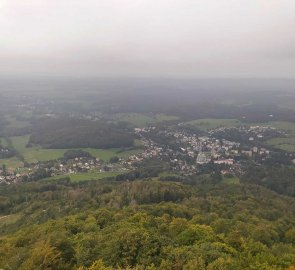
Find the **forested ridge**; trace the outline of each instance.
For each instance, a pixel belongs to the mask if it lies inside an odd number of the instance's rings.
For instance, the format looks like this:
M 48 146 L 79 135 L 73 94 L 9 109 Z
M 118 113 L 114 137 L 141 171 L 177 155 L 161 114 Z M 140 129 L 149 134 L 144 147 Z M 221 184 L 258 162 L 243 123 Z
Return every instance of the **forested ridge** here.
M 60 148 L 64 149 L 69 148 L 116 148 L 132 146 L 134 138 L 131 134 L 124 130 L 118 128 L 114 125 L 111 125 L 103 122 L 63 118 L 65 119 L 45 119 L 47 118 L 37 121 L 33 124 L 32 133 L 30 137 L 29 144 L 38 144 L 45 148 Z
M 295 197 L 295 168 L 288 166 L 259 166 L 251 165 L 241 179 L 245 182 L 254 183 L 263 186 L 275 191 L 280 194 L 283 194 Z
M 109 179 L 102 181 L 72 183 L 66 179 L 56 181 L 41 181 L 3 187 L 0 196 L 0 211 L 9 217 L 18 216 L 17 221 L 1 225 L 0 248 L 0 269 L 55 269 L 59 270 L 70 269 L 185 269 L 291 269 L 295 262 L 295 198 L 282 196 L 263 187 L 251 184 L 205 184 L 191 185 L 150 179 L 120 182 Z

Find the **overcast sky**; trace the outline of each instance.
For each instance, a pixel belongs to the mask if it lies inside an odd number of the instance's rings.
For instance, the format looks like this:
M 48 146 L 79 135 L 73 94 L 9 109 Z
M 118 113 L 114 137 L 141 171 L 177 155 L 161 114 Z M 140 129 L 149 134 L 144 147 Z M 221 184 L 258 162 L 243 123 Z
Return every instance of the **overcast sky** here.
M 59 75 L 91 76 L 196 77 L 284 77 L 295 78 L 295 0 L 0 0 L 0 75 Z

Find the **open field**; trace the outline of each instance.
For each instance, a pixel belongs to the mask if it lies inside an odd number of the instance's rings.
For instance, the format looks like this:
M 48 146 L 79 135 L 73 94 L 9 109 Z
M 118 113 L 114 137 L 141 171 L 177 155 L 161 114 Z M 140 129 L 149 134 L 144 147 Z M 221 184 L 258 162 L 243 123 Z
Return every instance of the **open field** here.
M 207 131 L 220 127 L 229 127 L 240 126 L 244 124 L 240 121 L 236 119 L 200 119 L 196 120 L 193 120 L 185 123 L 192 126 L 198 129 L 203 131 Z
M 0 145 L 3 147 L 8 147 L 9 145 L 6 139 L 2 137 L 0 137 Z
M 150 124 L 153 124 L 165 121 L 171 121 L 179 119 L 177 118 L 179 117 L 169 115 L 161 114 L 151 115 L 146 115 L 138 113 L 119 113 L 121 114 L 116 114 L 116 118 L 118 121 L 122 121 L 127 122 L 137 127 L 142 127 L 146 126 Z
M 85 173 L 81 173 L 73 174 L 62 175 L 54 177 L 46 178 L 46 180 L 56 180 L 61 179 L 67 177 L 69 177 L 72 182 L 76 182 L 88 180 L 98 180 L 103 179 L 109 177 L 114 177 L 122 173 L 123 172 L 89 172 Z
M 291 122 L 281 121 L 271 121 L 273 122 L 269 122 L 267 125 L 275 127 L 278 129 L 284 130 L 290 133 L 293 133 L 295 137 L 295 123 Z
M 29 136 L 18 136 L 16 137 L 12 137 L 11 139 L 13 146 L 24 159 L 26 161 L 29 163 L 35 163 L 39 161 L 45 161 L 57 159 L 63 157 L 64 153 L 69 149 L 44 149 L 39 146 L 35 146 L 28 148 L 26 146 L 29 140 Z M 140 153 L 142 150 L 138 149 L 134 149 L 123 151 L 120 149 L 103 149 L 81 148 L 86 151 L 87 151 L 92 155 L 105 161 L 109 161 L 110 157 L 117 156 L 121 158 L 127 158 L 128 156 Z M 0 164 L 5 162 L 6 166 L 14 168 L 19 166 L 18 165 L 22 166 L 22 163 L 16 158 L 12 158 L 3 160 L 5 159 L 0 160 Z
M 0 159 L 0 167 L 5 164 L 7 168 L 14 169 L 21 167 L 23 167 L 23 162 L 18 159 L 19 158 L 13 157 L 12 158 L 2 159 Z
M 66 149 L 43 149 L 37 145 L 29 148 L 25 146 L 27 145 L 29 138 L 28 134 L 27 136 L 22 136 L 12 137 L 11 139 L 14 147 L 19 153 L 19 154 L 23 156 L 24 160 L 30 163 L 35 163 L 39 161 L 44 161 L 57 159 L 63 156 L 63 155 L 66 151 Z
M 7 225 L 15 223 L 16 221 L 20 219 L 21 216 L 18 214 L 11 214 L 13 215 L 1 216 L 0 217 L 0 229 L 3 226 L 7 226 Z
M 223 176 L 222 182 L 228 184 L 238 184 L 240 183 L 240 179 L 237 177 L 229 177 Z
M 274 138 L 267 141 L 268 144 L 280 149 L 290 152 L 295 152 L 295 137 L 292 137 L 288 138 Z
M 267 141 L 268 144 L 280 149 L 290 152 L 295 152 L 295 123 L 282 121 L 274 121 L 267 124 L 274 127 L 276 127 L 278 129 L 286 131 L 288 133 L 288 137 L 280 138 L 274 138 Z
M 134 142 L 134 146 L 138 147 L 142 147 L 143 145 L 143 141 L 142 141 L 139 139 L 135 139 Z

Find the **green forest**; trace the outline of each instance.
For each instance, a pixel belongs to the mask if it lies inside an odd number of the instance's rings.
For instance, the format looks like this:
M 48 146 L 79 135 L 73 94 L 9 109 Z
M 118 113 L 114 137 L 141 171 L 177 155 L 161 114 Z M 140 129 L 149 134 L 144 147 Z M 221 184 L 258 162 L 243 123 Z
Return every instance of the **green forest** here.
M 43 119 L 38 121 L 33 125 L 29 142 L 29 146 L 35 144 L 40 145 L 45 148 L 65 149 L 68 148 L 103 148 L 101 149 L 112 148 L 129 147 L 133 145 L 134 138 L 130 133 L 118 128 L 114 125 L 106 124 L 106 123 L 75 119 L 70 119 L 67 118 L 63 119 Z
M 51 269 L 56 270 L 77 269 L 81 270 L 116 269 L 172 269 L 177 270 L 202 269 L 206 270 L 233 269 L 294 269 L 295 261 L 295 198 L 277 194 L 263 187 L 251 183 L 231 184 L 204 182 L 198 185 L 148 179 L 122 182 L 111 178 L 99 181 L 72 183 L 67 178 L 54 181 L 39 181 L 2 187 L 0 197 L 0 211 L 5 214 L 0 221 L 0 269 Z

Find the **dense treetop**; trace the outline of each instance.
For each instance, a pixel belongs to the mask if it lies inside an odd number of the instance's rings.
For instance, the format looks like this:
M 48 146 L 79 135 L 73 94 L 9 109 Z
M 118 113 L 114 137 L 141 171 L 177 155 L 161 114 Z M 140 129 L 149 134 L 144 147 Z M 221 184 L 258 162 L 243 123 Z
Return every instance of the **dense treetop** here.
M 54 182 L 43 181 L 6 187 L 1 190 L 1 212 L 10 216 L 19 215 L 17 222 L 1 226 L 0 251 L 0 267 L 7 269 L 79 269 L 124 269 L 128 267 L 136 269 L 287 269 L 295 264 L 295 202 L 293 198 L 281 196 L 264 188 L 255 185 L 243 184 L 238 185 L 218 184 L 187 185 L 178 183 L 147 180 L 128 182 L 113 182 L 111 179 L 99 182 L 70 183 L 67 179 Z

